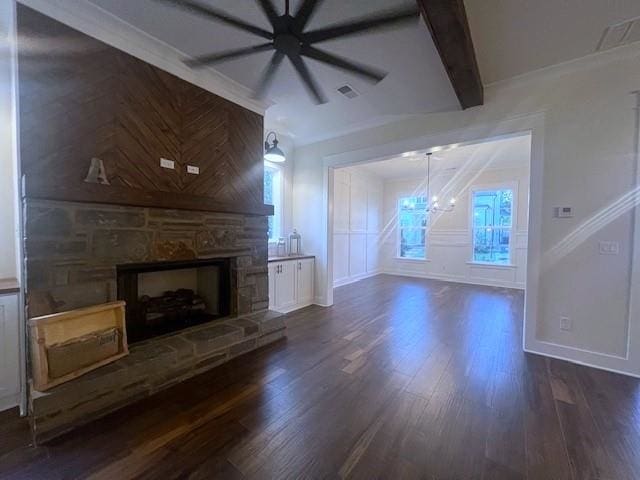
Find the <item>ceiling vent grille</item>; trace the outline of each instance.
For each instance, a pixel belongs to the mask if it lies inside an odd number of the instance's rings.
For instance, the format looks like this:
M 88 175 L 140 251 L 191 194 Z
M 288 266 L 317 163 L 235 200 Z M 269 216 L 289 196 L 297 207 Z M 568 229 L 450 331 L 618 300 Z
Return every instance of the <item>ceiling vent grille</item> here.
M 635 42 L 640 40 L 640 16 L 632 19 L 619 23 L 608 26 L 604 31 L 595 49 L 596 52 L 608 50 L 617 47 Z
M 357 98 L 360 94 L 354 88 L 347 84 L 346 84 L 336 89 L 338 92 L 344 96 L 350 99 Z

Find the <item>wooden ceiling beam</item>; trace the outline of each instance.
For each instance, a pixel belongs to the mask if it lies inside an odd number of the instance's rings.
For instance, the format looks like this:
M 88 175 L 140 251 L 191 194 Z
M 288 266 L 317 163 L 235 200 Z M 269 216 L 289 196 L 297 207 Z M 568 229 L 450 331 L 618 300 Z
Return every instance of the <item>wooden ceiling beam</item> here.
M 484 96 L 483 88 L 467 18 L 463 0 L 416 0 L 451 82 L 462 108 L 465 109 L 483 104 Z

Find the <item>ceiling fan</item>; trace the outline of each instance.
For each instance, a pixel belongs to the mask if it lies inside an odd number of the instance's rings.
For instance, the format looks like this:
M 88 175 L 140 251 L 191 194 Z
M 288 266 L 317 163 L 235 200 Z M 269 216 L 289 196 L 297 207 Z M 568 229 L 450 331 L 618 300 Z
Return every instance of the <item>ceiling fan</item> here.
M 197 0 L 155 0 L 192 13 L 228 25 L 268 40 L 264 43 L 200 56 L 184 61 L 189 66 L 195 68 L 207 67 L 225 61 L 264 51 L 275 50 L 269 63 L 263 71 L 254 94 L 255 98 L 261 98 L 268 88 L 284 58 L 289 59 L 314 102 L 318 104 L 326 103 L 327 99 L 302 58 L 310 58 L 358 76 L 372 83 L 379 83 L 388 74 L 380 70 L 336 55 L 315 47 L 317 43 L 408 22 L 418 18 L 419 12 L 417 6 L 382 12 L 354 20 L 335 24 L 323 28 L 305 31 L 306 26 L 323 0 L 302 0 L 294 15 L 290 14 L 289 0 L 285 0 L 285 11 L 282 16 L 277 13 L 271 0 L 256 0 L 267 17 L 273 30 L 268 31 Z

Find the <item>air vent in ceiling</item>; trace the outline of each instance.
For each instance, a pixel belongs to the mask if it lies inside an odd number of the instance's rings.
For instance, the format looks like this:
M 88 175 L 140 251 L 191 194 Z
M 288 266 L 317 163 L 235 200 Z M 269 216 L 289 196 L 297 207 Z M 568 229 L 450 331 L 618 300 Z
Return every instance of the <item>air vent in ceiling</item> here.
M 360 94 L 354 88 L 347 84 L 346 84 L 336 89 L 338 90 L 337 91 L 346 97 L 350 99 L 357 98 Z
M 595 49 L 596 52 L 608 50 L 616 47 L 632 43 L 640 40 L 640 16 L 626 21 L 608 26 L 604 31 Z

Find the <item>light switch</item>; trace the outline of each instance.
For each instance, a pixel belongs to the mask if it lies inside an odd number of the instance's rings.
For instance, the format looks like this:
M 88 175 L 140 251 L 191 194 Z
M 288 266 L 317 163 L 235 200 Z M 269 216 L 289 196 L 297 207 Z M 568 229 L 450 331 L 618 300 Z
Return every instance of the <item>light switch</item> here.
M 197 175 L 199 175 L 199 167 L 191 165 L 187 165 L 187 173 Z
M 615 241 L 599 241 L 599 253 L 602 255 L 619 255 L 619 242 Z
M 570 206 L 563 206 L 559 207 L 554 207 L 554 216 L 557 218 L 569 218 L 573 217 L 573 208 Z
M 175 162 L 171 160 L 163 158 L 161 158 L 160 161 L 160 165 L 162 168 L 171 169 L 175 169 Z

